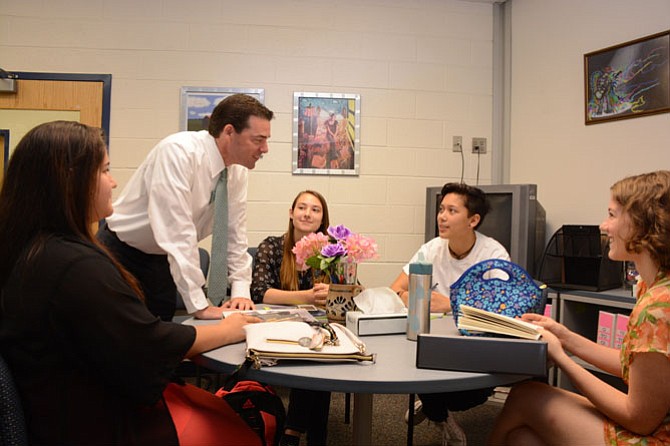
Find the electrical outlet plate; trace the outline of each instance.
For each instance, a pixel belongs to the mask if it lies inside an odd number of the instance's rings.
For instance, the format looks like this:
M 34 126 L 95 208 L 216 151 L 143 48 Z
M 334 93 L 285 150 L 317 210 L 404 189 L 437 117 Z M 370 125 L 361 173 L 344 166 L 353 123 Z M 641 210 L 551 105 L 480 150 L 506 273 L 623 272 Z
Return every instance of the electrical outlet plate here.
M 486 138 L 481 138 L 473 137 L 472 140 L 472 153 L 479 154 L 483 154 L 487 153 L 487 142 Z
M 453 144 L 452 148 L 453 152 L 462 152 L 463 145 L 462 144 L 462 137 L 460 136 L 453 136 Z

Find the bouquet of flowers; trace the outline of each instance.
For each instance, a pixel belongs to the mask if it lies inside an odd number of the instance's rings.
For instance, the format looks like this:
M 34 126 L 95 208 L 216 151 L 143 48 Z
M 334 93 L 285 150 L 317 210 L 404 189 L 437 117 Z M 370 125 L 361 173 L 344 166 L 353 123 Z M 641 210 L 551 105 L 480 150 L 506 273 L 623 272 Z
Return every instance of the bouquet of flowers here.
M 310 266 L 314 272 L 318 271 L 324 273 L 331 284 L 356 284 L 356 267 L 359 262 L 377 257 L 377 245 L 373 239 L 353 232 L 343 225 L 328 227 L 328 236 L 321 233 L 313 233 L 306 236 L 296 243 L 292 250 L 296 257 L 296 264 L 304 271 Z

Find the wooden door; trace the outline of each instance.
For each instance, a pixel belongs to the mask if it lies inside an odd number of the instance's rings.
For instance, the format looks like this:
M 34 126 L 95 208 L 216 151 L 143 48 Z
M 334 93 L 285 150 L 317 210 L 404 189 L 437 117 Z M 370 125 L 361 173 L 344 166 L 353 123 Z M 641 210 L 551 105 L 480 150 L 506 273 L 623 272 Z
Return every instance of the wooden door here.
M 58 119 L 75 120 L 88 125 L 104 128 L 108 144 L 109 130 L 109 113 L 111 90 L 111 75 L 90 75 L 35 73 L 15 73 L 17 80 L 17 92 L 13 94 L 5 93 L 0 94 L 0 133 L 4 139 L 8 141 L 8 156 L 11 157 L 11 152 L 23 135 L 31 128 L 38 124 Z M 0 166 L 0 183 L 4 174 L 7 157 L 1 155 Z

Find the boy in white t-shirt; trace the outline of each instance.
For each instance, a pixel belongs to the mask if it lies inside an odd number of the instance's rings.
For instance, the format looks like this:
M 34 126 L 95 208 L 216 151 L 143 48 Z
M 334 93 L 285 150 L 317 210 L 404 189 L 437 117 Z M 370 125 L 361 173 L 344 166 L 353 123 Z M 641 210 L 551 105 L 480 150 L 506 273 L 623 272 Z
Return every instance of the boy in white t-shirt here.
M 421 258 L 433 265 L 433 282 L 435 288 L 431 295 L 431 312 L 446 313 L 451 311 L 449 292 L 451 285 L 472 265 L 492 258 L 510 260 L 509 254 L 499 242 L 476 231 L 490 209 L 490 205 L 483 190 L 462 183 L 448 183 L 443 186 L 441 193 L 442 199 L 437 217 L 439 236 L 421 246 L 391 286 L 406 305 L 408 304 L 409 264 Z M 440 425 L 443 431 L 443 445 L 456 446 L 466 445 L 465 433 L 452 417 L 449 417 L 449 411 L 469 409 L 486 401 L 494 389 L 489 388 L 447 393 L 420 394 L 415 406 L 415 423 L 420 423 L 426 417 Z

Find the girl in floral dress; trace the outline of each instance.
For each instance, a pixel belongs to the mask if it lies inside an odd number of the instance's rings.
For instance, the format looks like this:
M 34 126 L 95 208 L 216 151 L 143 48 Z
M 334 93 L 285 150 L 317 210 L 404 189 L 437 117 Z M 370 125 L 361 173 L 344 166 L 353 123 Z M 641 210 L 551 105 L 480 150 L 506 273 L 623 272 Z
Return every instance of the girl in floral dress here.
M 659 171 L 625 178 L 612 185 L 608 216 L 600 226 L 609 238 L 609 258 L 619 261 L 633 261 L 640 275 L 636 304 L 631 313 L 627 332 L 620 351 L 600 345 L 568 330 L 565 326 L 540 315 L 526 314 L 523 319 L 544 327 L 543 339 L 547 342 L 550 359 L 568 376 L 581 395 L 537 382 L 527 382 L 513 388 L 488 440 L 490 445 L 644 445 L 649 446 L 670 445 L 670 308 L 670 171 Z M 605 371 L 621 378 L 628 386 L 628 392 L 622 392 L 599 379 L 576 363 L 568 352 Z

